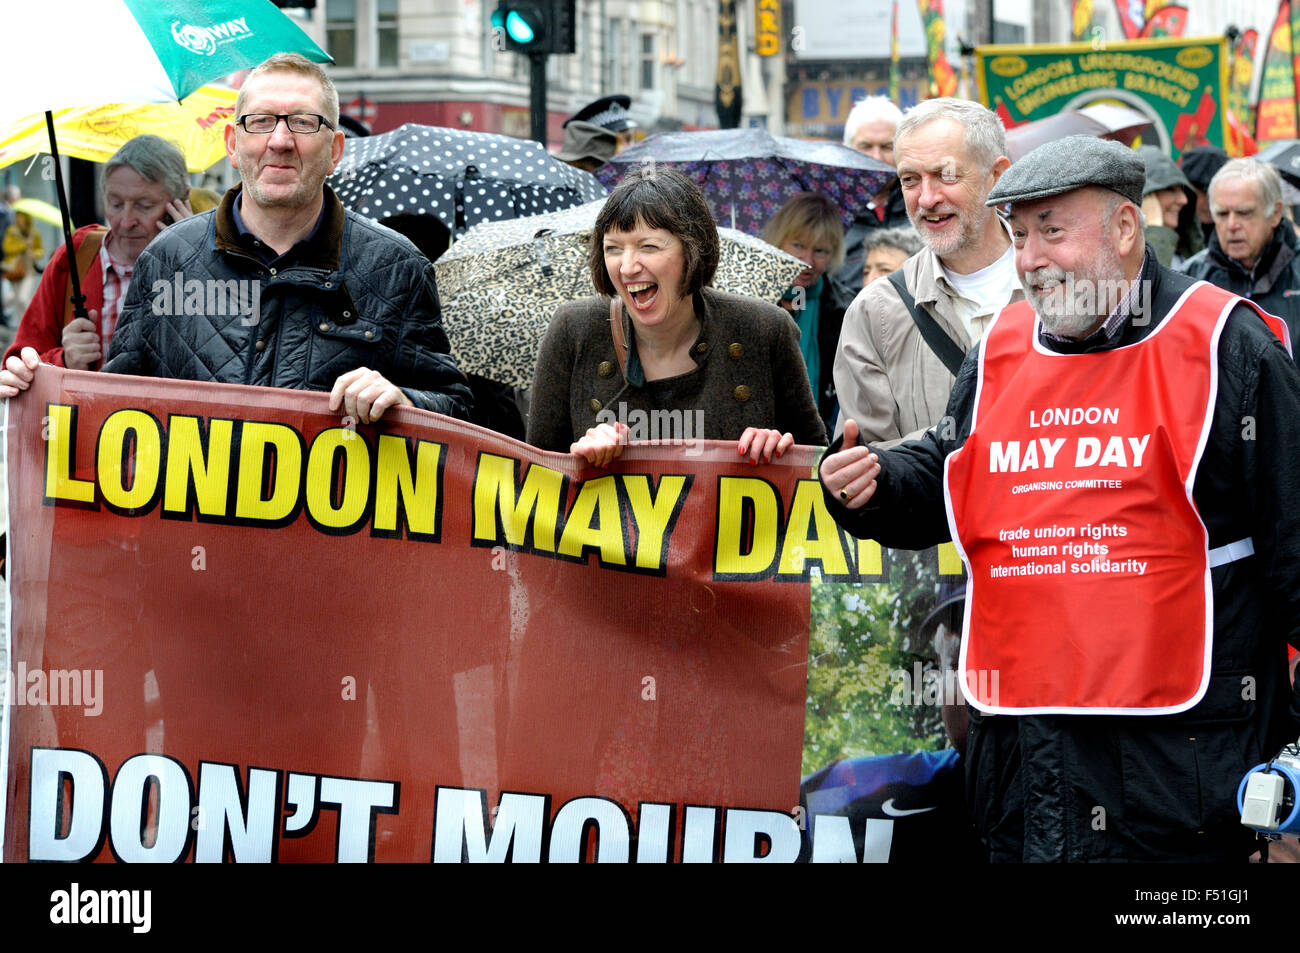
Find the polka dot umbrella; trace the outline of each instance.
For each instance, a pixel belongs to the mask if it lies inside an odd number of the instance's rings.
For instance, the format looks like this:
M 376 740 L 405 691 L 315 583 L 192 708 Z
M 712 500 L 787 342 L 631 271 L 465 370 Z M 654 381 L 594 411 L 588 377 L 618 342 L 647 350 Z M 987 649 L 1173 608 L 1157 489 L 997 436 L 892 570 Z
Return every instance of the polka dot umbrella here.
M 554 213 L 480 225 L 472 229 L 434 263 L 444 325 L 461 370 L 525 389 L 531 384 L 538 350 L 555 308 L 565 302 L 596 295 L 588 265 L 590 234 L 604 201 L 600 200 Z M 729 228 L 719 228 L 720 258 L 712 287 L 776 302 L 805 266 L 801 261 L 754 237 Z
M 407 123 L 392 132 L 349 140 L 338 168 L 327 180 L 345 205 L 376 220 L 396 214 L 426 214 L 438 217 L 456 237 L 478 223 L 505 220 L 555 211 L 603 198 L 607 191 L 593 176 L 549 156 L 539 143 L 508 136 Z

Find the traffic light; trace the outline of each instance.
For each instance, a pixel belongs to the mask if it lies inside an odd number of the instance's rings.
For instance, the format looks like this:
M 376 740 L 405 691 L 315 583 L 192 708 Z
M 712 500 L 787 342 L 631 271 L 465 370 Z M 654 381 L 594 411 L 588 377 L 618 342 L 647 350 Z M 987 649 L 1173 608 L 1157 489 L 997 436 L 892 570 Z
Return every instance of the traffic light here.
M 499 0 L 498 6 L 491 16 L 491 24 L 504 40 L 505 49 L 521 53 L 570 54 L 575 52 L 575 12 L 576 0 Z

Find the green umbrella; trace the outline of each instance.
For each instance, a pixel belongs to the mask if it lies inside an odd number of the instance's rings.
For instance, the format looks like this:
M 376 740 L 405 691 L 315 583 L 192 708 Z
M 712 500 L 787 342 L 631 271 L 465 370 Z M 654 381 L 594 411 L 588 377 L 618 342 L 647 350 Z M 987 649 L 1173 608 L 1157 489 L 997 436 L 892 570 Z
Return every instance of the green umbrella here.
M 35 0 L 7 6 L 4 14 L 7 43 L 0 59 L 0 123 L 44 111 L 51 147 L 68 261 L 75 259 L 52 113 L 55 109 L 110 103 L 179 101 L 208 82 L 255 65 L 277 52 L 297 52 L 320 63 L 331 59 L 289 18 L 269 0 Z M 75 315 L 86 316 L 75 268 L 71 271 Z
M 0 99 L 0 122 L 50 110 L 108 103 L 179 101 L 206 83 L 257 64 L 277 52 L 298 52 L 319 63 L 331 59 L 288 17 L 269 0 L 37 0 L 6 5 L 4 16 L 7 41 L 0 63 L 0 83 L 6 92 Z

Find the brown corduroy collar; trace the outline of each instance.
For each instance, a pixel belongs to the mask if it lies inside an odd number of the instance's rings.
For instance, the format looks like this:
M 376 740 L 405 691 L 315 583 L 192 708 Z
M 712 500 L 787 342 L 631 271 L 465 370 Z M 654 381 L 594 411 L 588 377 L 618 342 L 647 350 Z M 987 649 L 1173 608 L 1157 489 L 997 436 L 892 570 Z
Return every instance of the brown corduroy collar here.
M 324 218 L 319 229 L 304 250 L 303 259 L 314 266 L 334 270 L 338 269 L 343 230 L 346 220 L 344 208 L 332 189 L 326 184 L 324 188 Z M 233 210 L 236 197 L 242 190 L 242 183 L 226 192 L 216 212 L 215 231 L 215 246 L 218 251 L 232 251 L 251 254 L 251 249 L 246 248 L 234 218 Z

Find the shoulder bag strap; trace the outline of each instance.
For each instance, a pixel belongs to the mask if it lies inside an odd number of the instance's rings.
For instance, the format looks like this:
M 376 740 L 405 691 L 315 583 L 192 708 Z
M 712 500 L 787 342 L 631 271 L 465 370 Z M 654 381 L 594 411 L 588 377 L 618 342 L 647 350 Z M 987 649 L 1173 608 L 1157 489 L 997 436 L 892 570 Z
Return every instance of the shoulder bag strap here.
M 86 233 L 80 245 L 76 248 L 75 265 L 81 285 L 84 291 L 87 274 L 98 257 L 103 240 L 107 232 L 107 228 L 95 228 Z M 66 327 L 73 319 L 72 290 L 71 276 L 66 279 L 64 302 L 64 312 L 62 326 Z
M 887 278 L 895 288 L 926 343 L 955 377 L 965 359 L 965 352 L 940 326 L 927 309 L 918 306 L 905 285 L 902 269 L 898 269 Z
M 610 322 L 611 334 L 615 347 L 615 354 L 621 370 L 626 378 L 626 370 L 628 347 L 621 318 L 622 303 L 621 298 L 616 296 L 610 300 Z

